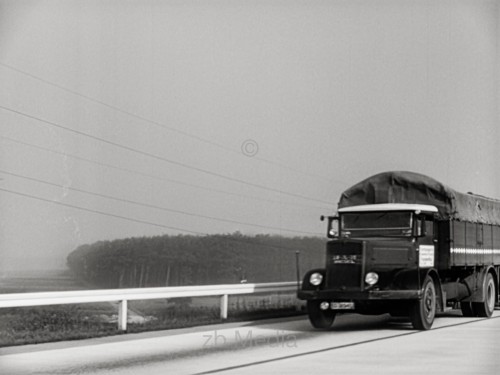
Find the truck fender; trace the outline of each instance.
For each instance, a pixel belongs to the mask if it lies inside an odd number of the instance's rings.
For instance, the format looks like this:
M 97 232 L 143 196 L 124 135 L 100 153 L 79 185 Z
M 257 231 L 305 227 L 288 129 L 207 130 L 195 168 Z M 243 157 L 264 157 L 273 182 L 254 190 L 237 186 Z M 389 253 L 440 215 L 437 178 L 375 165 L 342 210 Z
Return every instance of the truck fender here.
M 394 279 L 394 283 L 398 288 L 410 290 L 421 290 L 423 286 L 423 282 L 428 275 L 433 279 L 436 290 L 437 303 L 437 307 L 438 311 L 444 311 L 444 307 L 446 306 L 446 298 L 444 293 L 439 275 L 436 269 L 430 268 L 431 269 L 408 270 L 401 270 L 396 274 Z
M 437 306 L 437 310 L 441 312 L 445 312 L 446 302 L 446 295 L 442 286 L 442 284 L 438 273 L 436 269 L 432 268 L 428 270 L 427 271 L 424 277 L 420 279 L 422 283 L 423 281 L 428 274 L 433 280 L 436 288 Z M 426 270 L 422 270 L 420 271 L 424 271 Z

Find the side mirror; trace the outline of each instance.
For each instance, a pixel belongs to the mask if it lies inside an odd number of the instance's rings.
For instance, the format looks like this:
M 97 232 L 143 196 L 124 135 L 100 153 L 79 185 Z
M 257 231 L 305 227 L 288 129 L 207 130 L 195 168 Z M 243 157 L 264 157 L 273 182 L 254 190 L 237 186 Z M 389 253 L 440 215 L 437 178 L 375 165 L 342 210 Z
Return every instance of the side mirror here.
M 422 237 L 426 236 L 427 231 L 426 228 L 426 221 L 424 217 L 417 217 L 415 221 L 414 235 L 417 237 Z

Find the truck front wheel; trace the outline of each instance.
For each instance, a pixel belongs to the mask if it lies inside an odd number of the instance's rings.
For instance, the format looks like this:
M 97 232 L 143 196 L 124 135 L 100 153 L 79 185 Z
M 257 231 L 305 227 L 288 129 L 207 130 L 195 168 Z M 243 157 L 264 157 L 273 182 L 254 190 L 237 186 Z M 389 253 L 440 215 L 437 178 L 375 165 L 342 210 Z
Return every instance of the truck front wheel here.
M 428 275 L 424 281 L 423 288 L 423 296 L 420 300 L 416 301 L 411 305 L 410 310 L 410 317 L 413 327 L 418 330 L 426 330 L 430 329 L 433 323 L 435 317 L 436 311 L 436 291 L 433 279 Z
M 307 300 L 307 306 L 308 316 L 311 323 L 314 328 L 323 329 L 327 329 L 331 327 L 334 321 L 336 315 L 335 311 L 330 309 L 322 310 L 320 307 L 321 302 L 316 300 Z

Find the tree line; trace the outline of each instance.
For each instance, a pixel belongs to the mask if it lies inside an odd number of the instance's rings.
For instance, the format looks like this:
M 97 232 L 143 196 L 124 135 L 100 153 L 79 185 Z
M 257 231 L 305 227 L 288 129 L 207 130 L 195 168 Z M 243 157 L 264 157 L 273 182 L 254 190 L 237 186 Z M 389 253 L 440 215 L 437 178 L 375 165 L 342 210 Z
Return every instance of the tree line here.
M 204 285 L 247 282 L 251 283 L 262 282 L 295 281 L 297 276 L 296 267 L 296 252 L 299 251 L 299 264 L 302 275 L 308 269 L 320 267 L 324 264 L 324 255 L 325 239 L 313 237 L 296 237 L 292 238 L 275 235 L 262 235 L 248 236 L 238 232 L 231 234 L 220 234 L 203 236 L 183 235 L 165 235 L 161 236 L 128 238 L 82 245 L 69 254 L 67 261 L 69 268 L 81 279 L 97 287 L 106 288 L 121 288 L 167 286 Z

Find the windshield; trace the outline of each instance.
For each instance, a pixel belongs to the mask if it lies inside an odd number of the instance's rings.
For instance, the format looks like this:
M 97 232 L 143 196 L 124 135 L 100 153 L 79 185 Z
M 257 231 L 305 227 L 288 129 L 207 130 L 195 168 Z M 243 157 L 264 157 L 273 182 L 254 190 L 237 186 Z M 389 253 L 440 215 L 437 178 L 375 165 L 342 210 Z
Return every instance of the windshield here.
M 411 236 L 412 232 L 412 212 L 397 211 L 389 212 L 373 212 L 351 213 L 345 213 L 341 215 L 341 237 L 362 236 Z

